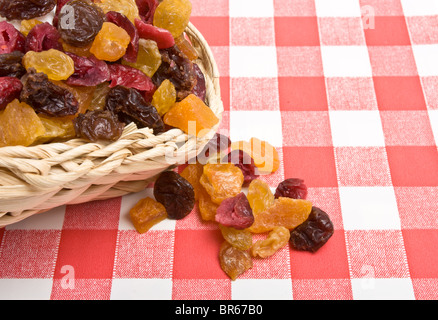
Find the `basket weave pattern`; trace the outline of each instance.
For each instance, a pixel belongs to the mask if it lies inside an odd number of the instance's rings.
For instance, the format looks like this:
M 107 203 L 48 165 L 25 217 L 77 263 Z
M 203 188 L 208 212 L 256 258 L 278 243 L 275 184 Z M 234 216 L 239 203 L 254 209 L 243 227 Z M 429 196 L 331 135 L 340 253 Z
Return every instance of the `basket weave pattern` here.
M 159 173 L 196 156 L 217 130 L 220 122 L 201 139 L 188 135 L 177 129 L 172 129 L 156 137 L 150 128 L 139 129 L 132 123 L 126 126 L 122 135 L 118 141 L 114 142 L 91 143 L 82 139 L 73 139 L 63 143 L 52 143 L 29 147 L 17 146 L 0 148 L 0 227 L 14 223 L 33 215 L 62 205 L 83 203 L 88 201 L 108 199 L 143 190 Z M 221 121 L 223 111 L 223 104 L 220 97 L 219 72 L 210 48 L 202 35 L 190 22 L 186 31 L 199 55 L 197 63 L 204 73 L 206 81 L 206 102 Z

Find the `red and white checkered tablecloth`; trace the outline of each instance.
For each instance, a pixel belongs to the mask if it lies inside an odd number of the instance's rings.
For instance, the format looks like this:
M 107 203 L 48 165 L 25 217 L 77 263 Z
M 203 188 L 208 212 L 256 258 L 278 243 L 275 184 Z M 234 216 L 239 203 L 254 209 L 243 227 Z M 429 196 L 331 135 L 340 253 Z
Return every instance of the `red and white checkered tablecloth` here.
M 298 299 L 438 299 L 438 0 L 193 0 L 192 22 L 204 35 L 211 46 L 221 73 L 221 85 L 225 111 L 220 131 L 235 141 L 256 137 L 268 141 L 276 147 L 281 157 L 281 167 L 274 175 L 261 177 L 274 189 L 284 178 L 303 178 L 309 189 L 308 199 L 329 214 L 335 226 L 334 236 L 316 254 L 294 251 L 287 246 L 268 259 L 255 259 L 253 268 L 232 282 L 219 267 L 218 252 L 222 239 L 216 224 L 202 222 L 196 210 L 181 221 L 166 220 L 145 234 L 138 234 L 129 220 L 128 211 L 141 198 L 152 194 L 152 189 L 107 201 L 64 206 L 30 218 L 0 230 L 0 299 Z

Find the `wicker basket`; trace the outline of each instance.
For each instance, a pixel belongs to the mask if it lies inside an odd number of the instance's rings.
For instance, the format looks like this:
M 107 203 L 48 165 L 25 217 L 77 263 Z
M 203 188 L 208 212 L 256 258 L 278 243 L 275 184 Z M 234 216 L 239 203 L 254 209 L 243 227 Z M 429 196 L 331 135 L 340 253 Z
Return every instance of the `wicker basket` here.
M 188 135 L 177 129 L 172 129 L 156 137 L 149 128 L 138 129 L 134 124 L 127 125 L 119 141 L 108 143 L 93 143 L 80 139 L 75 139 L 62 143 L 54 143 L 29 147 L 16 146 L 0 148 L 0 227 L 15 223 L 32 215 L 43 212 L 62 205 L 83 203 L 88 201 L 108 199 L 143 190 L 161 172 L 183 163 L 197 155 L 218 129 L 220 122 L 213 129 L 201 139 Z M 198 64 L 204 73 L 206 80 L 206 102 L 221 121 L 223 111 L 223 104 L 220 97 L 219 75 L 217 66 L 207 42 L 197 29 L 190 23 L 186 31 L 199 55 Z

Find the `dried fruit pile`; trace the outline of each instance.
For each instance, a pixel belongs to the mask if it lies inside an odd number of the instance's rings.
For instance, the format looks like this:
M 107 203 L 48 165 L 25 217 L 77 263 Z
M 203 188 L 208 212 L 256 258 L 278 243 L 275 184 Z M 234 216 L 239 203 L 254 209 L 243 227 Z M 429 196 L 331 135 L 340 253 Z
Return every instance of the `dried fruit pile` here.
M 275 148 L 268 143 L 254 138 L 249 142 L 231 143 L 230 139 L 217 133 L 199 156 L 184 167 L 180 174 L 174 171 L 162 172 L 155 183 L 153 192 L 155 199 L 150 197 L 140 200 L 130 211 L 131 220 L 139 233 L 147 232 L 152 226 L 166 218 L 173 219 L 182 219 L 192 212 L 196 204 L 202 220 L 216 222 L 225 240 L 220 248 L 219 257 L 220 265 L 224 272 L 233 280 L 237 279 L 240 275 L 253 266 L 253 259 L 261 259 L 270 257 L 289 243 L 292 249 L 315 252 L 325 244 L 335 231 L 329 216 L 306 199 L 307 188 L 302 179 L 290 178 L 281 182 L 273 193 L 267 183 L 259 178 L 259 174 L 272 174 L 278 169 L 279 158 Z M 264 239 L 253 242 L 253 234 L 265 234 Z
M 0 15 L 8 20 L 0 22 L 0 119 L 0 147 L 18 145 L 27 146 L 79 137 L 91 141 L 105 140 L 114 141 L 120 137 L 125 126 L 133 121 L 139 128 L 149 127 L 157 135 L 173 127 L 178 128 L 189 134 L 188 121 L 196 122 L 196 135 L 201 135 L 201 130 L 211 128 L 220 121 L 206 104 L 205 97 L 206 91 L 204 75 L 197 63 L 198 55 L 184 32 L 188 24 L 192 7 L 189 0 L 17 0 L 0 0 Z M 53 11 L 55 15 L 51 24 L 37 19 Z M 21 20 L 20 31 L 12 24 L 11 20 Z M 15 130 L 17 122 L 24 130 Z

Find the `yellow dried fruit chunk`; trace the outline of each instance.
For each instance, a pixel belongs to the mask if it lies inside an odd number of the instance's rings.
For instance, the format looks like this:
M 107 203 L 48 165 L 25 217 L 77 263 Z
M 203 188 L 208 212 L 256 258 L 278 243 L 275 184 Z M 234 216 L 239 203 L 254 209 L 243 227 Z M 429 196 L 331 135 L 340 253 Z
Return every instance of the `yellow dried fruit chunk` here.
M 20 32 L 26 37 L 33 27 L 39 24 L 42 24 L 42 22 L 36 19 L 31 19 L 27 20 L 22 20 L 21 23 L 20 28 Z
M 163 0 L 156 9 L 154 14 L 153 25 L 168 30 L 172 35 L 175 38 L 179 37 L 183 32 L 187 26 L 190 18 L 192 7 L 192 3 L 188 0 Z
M 153 95 L 151 104 L 156 108 L 160 116 L 162 116 L 167 113 L 176 102 L 176 91 L 175 87 L 169 79 L 165 79 L 158 88 Z
M 251 181 L 250 186 L 249 184 L 247 198 L 253 212 L 253 214 L 257 214 L 266 210 L 273 205 L 275 200 L 274 195 L 271 190 L 268 184 L 262 180 L 258 179 L 254 179 L 256 180 Z
M 45 133 L 45 128 L 40 119 L 32 107 L 23 102 L 21 103 L 16 99 L 8 104 L 4 110 L 0 114 L 0 147 L 17 145 L 28 146 L 32 144 L 37 138 Z
M 290 238 L 290 232 L 288 228 L 282 227 L 275 227 L 269 234 L 267 238 L 263 240 L 260 240 L 254 243 L 250 251 L 252 256 L 255 257 L 265 258 L 271 256 L 287 244 Z
M 133 24 L 136 18 L 140 18 L 138 8 L 135 0 L 101 0 L 99 1 L 95 1 L 96 6 L 97 5 L 106 13 L 110 11 L 115 11 L 124 14 Z
M 254 233 L 263 233 L 272 230 L 276 227 L 282 226 L 290 230 L 305 222 L 310 213 L 312 208 L 312 203 L 308 200 L 280 197 L 274 200 L 274 204 L 264 211 L 254 214 L 254 222 L 252 226 L 247 229 Z
M 58 50 L 54 49 L 49 49 L 51 50 L 41 51 L 42 52 L 29 51 L 25 54 L 22 60 L 23 66 L 27 69 L 31 68 L 35 68 L 37 72 L 41 72 L 46 74 L 50 80 L 65 80 L 69 78 L 75 71 L 73 59 L 64 53 Z
M 160 66 L 162 62 L 162 58 L 158 47 L 156 42 L 152 40 L 140 39 L 139 42 L 139 48 L 136 62 L 132 63 L 124 60 L 123 59 L 122 64 L 130 66 L 134 68 L 138 69 L 144 73 L 151 79 Z

